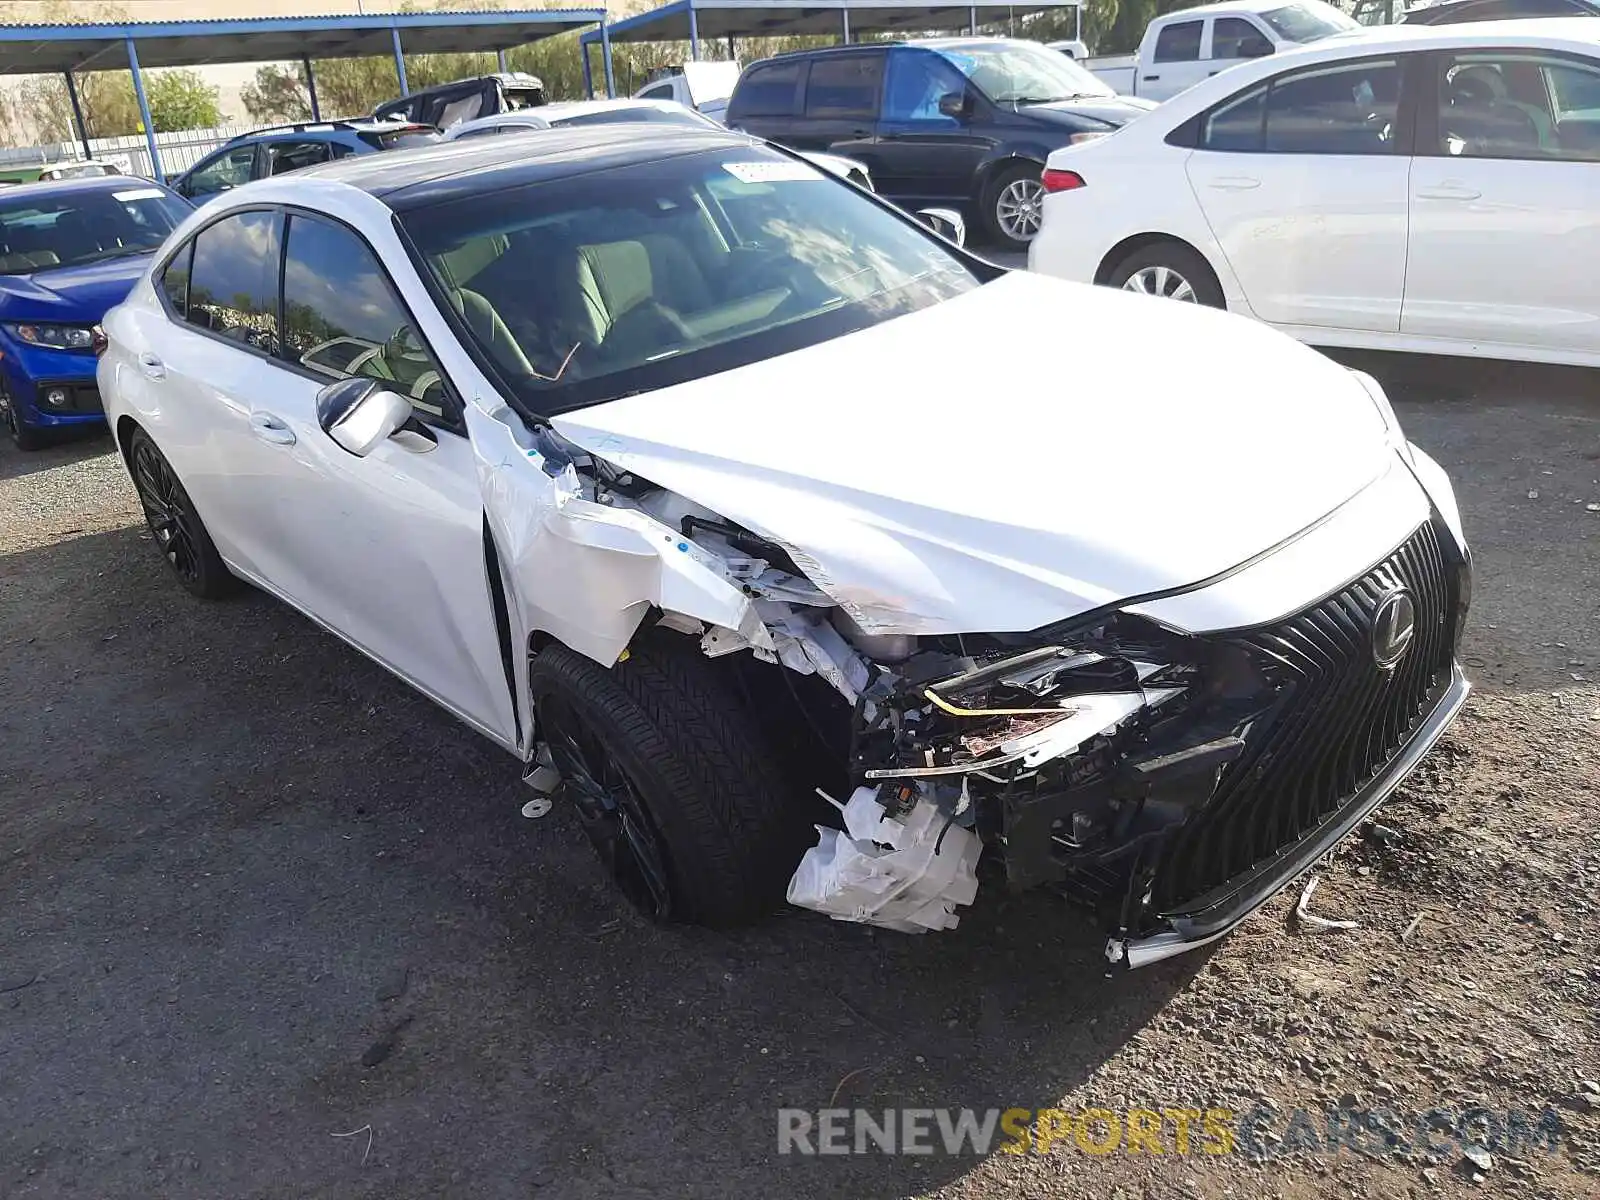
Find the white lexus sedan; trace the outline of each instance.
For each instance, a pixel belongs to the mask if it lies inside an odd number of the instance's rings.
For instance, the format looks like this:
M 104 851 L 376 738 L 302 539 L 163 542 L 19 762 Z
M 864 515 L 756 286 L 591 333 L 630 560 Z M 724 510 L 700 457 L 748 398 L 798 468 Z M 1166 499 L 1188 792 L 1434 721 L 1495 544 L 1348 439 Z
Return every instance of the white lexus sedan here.
M 1406 25 L 1354 33 L 1239 66 L 1192 88 L 1114 135 L 1049 156 L 1042 231 L 1029 250 L 1033 270 L 1222 308 L 1256 317 L 1313 344 L 1374 348 L 1600 366 L 1600 291 L 1592 264 L 1600 259 L 1600 20 L 1549 19 L 1431 27 Z
M 184 221 L 126 302 L 108 314 L 98 383 L 156 542 L 189 593 L 214 599 L 245 580 L 295 606 L 521 759 L 530 787 L 572 808 L 622 890 L 651 917 L 728 924 L 788 900 L 835 917 L 914 932 L 951 927 L 976 891 L 980 856 L 1013 885 L 1054 887 L 1105 924 L 1111 960 L 1137 966 L 1219 937 L 1306 868 L 1391 794 L 1455 716 L 1469 688 L 1454 659 L 1471 584 L 1453 491 L 1439 467 L 1405 440 L 1379 386 L 1258 323 L 992 267 L 884 202 L 794 156 L 721 129 L 571 130 L 352 159 L 237 188 Z M 1062 328 L 1081 337 L 1069 388 L 1054 367 Z M 1150 344 L 1165 346 L 1129 389 L 1125 364 Z

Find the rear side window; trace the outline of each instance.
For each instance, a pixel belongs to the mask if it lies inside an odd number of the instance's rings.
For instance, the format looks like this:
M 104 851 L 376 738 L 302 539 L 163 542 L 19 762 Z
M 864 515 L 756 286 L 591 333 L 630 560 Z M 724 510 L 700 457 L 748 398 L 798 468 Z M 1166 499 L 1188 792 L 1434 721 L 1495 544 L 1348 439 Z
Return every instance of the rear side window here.
M 193 251 L 192 240 L 171 260 L 162 275 L 161 289 L 173 311 L 181 318 L 186 316 L 189 290 L 190 268 Z
M 330 144 L 325 141 L 303 141 L 281 141 L 267 143 L 264 148 L 267 156 L 267 175 L 277 175 L 331 160 Z
M 1167 26 L 1159 32 L 1154 52 L 1155 63 L 1193 61 L 1199 60 L 1203 22 L 1196 20 L 1175 23 Z
M 728 114 L 730 118 L 752 116 L 787 116 L 792 114 L 803 61 L 785 61 L 751 67 L 740 81 L 730 102 Z
M 813 118 L 873 118 L 877 113 L 882 84 L 883 54 L 863 54 L 859 55 L 829 55 L 812 60 L 806 89 L 805 116 Z
M 1400 144 L 1397 130 L 1400 72 L 1395 60 L 1369 60 L 1285 75 L 1248 90 L 1211 110 L 1201 123 L 1198 147 L 1210 151 L 1343 155 L 1378 155 L 1395 153 Z
M 670 100 L 674 98 L 674 89 L 672 84 L 670 82 L 652 86 L 639 93 L 640 98 L 649 99 Z
M 203 229 L 194 239 L 186 313 L 188 323 L 267 353 L 277 352 L 277 283 L 281 221 L 277 212 L 249 211 L 231 215 Z
M 440 372 L 370 247 L 344 225 L 296 214 L 289 219 L 284 264 L 284 320 L 283 357 L 331 380 L 360 376 L 376 379 L 408 398 L 420 413 L 437 418 L 444 415 L 445 391 Z

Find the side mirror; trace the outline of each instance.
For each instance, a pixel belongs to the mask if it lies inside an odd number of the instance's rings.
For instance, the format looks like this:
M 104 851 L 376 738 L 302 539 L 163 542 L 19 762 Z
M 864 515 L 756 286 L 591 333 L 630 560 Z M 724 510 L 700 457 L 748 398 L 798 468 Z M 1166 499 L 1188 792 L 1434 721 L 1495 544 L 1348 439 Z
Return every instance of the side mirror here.
M 336 444 L 353 455 L 364 457 L 407 425 L 413 415 L 412 405 L 406 398 L 382 387 L 377 379 L 354 377 L 329 384 L 317 393 L 317 413 L 319 425 Z
M 938 110 L 941 115 L 959 120 L 965 119 L 969 114 L 969 98 L 965 92 L 950 92 L 940 96 L 937 104 Z
M 965 246 L 965 229 L 964 220 L 960 213 L 953 209 L 937 208 L 928 208 L 915 211 L 915 215 L 918 220 L 936 233 L 959 246 Z

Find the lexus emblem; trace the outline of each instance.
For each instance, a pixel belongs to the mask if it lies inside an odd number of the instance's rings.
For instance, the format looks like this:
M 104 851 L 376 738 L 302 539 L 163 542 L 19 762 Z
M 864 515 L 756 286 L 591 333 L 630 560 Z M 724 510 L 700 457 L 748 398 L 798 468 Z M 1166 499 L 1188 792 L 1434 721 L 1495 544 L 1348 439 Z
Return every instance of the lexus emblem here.
M 1372 649 L 1374 660 L 1380 668 L 1391 668 L 1403 657 L 1414 639 L 1416 623 L 1416 606 L 1411 593 L 1403 588 L 1389 593 L 1380 602 L 1374 615 L 1372 633 Z

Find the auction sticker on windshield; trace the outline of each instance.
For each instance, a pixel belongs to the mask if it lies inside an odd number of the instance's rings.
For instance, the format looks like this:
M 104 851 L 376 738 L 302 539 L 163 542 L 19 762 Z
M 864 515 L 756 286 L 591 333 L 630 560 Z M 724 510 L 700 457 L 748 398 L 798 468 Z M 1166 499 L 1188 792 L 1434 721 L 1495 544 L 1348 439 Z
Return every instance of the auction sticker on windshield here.
M 125 202 L 144 199 L 159 198 L 166 194 L 161 188 L 149 187 L 116 192 L 112 194 L 114 199 L 119 202 Z
M 747 162 L 723 163 L 723 168 L 737 179 L 748 184 L 820 179 L 822 175 L 820 171 L 806 163 L 795 162 L 754 161 Z

